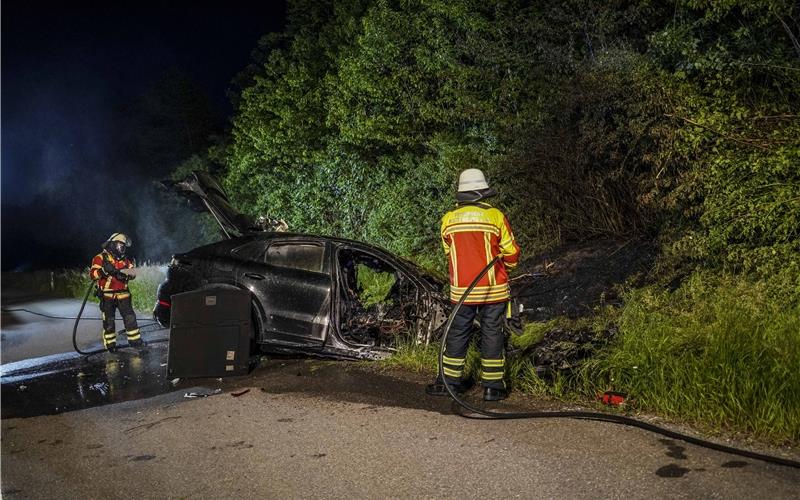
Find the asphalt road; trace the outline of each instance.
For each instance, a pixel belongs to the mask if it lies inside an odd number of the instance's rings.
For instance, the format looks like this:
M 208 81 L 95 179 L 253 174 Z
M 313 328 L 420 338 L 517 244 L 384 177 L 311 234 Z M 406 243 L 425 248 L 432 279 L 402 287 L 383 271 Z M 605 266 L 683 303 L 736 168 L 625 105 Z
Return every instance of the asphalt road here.
M 547 498 L 800 498 L 800 470 L 744 459 L 674 441 L 640 430 L 602 422 L 570 420 L 485 421 L 460 417 L 448 400 L 424 396 L 425 375 L 379 371 L 371 364 L 268 358 L 248 376 L 219 379 L 169 380 L 166 374 L 167 345 L 161 342 L 141 352 L 131 350 L 89 357 L 51 356 L 33 362 L 3 365 L 2 390 L 2 435 L 0 476 L 3 498 L 253 498 L 410 498 L 499 496 Z M 527 406 L 535 403 L 520 395 L 492 407 Z M 187 393 L 209 397 L 186 398 Z
M 79 311 L 82 301 L 77 299 L 40 297 L 13 290 L 3 289 L 2 294 L 2 315 L 0 325 L 0 363 L 5 364 L 37 357 L 73 352 L 72 339 L 73 320 L 57 319 L 75 317 Z M 100 335 L 102 328 L 97 304 L 88 301 L 78 326 L 77 339 L 80 349 L 97 349 L 100 345 Z M 138 312 L 140 326 L 150 330 L 153 322 L 146 313 Z M 120 318 L 116 323 L 118 332 L 125 328 Z M 125 339 L 122 335 L 119 342 Z

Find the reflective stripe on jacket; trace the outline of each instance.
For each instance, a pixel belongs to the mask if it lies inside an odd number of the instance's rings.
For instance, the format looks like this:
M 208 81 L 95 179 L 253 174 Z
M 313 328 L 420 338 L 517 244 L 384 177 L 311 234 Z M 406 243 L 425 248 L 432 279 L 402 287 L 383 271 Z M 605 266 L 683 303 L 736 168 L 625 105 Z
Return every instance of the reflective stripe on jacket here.
M 126 269 L 130 269 L 134 267 L 133 261 L 127 258 L 117 259 L 105 250 L 93 258 L 89 274 L 91 279 L 96 282 L 98 287 L 106 298 L 124 299 L 130 296 L 127 282 L 118 279 L 112 276 L 107 276 L 103 271 L 103 266 L 104 260 L 109 261 L 117 270 Z
M 464 304 L 487 304 L 507 301 L 510 297 L 507 270 L 516 266 L 519 258 L 520 249 L 515 240 L 508 221 L 502 212 L 486 203 L 479 202 L 470 204 L 459 205 L 455 210 L 449 212 L 442 218 L 441 237 L 445 253 L 449 258 L 450 286 L 450 300 L 455 303 L 462 297 L 469 285 L 485 266 L 499 254 L 503 257 L 481 279 L 465 301 Z

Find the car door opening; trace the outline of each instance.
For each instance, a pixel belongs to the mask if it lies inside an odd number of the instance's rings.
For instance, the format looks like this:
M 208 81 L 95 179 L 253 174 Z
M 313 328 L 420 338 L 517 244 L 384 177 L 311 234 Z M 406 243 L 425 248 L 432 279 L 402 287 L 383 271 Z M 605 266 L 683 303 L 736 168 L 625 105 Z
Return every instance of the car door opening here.
M 400 271 L 387 262 L 373 255 L 353 249 L 346 248 L 338 252 L 340 302 L 339 330 L 343 340 L 351 343 L 376 347 L 393 348 L 404 339 L 413 338 L 418 295 L 417 287 Z

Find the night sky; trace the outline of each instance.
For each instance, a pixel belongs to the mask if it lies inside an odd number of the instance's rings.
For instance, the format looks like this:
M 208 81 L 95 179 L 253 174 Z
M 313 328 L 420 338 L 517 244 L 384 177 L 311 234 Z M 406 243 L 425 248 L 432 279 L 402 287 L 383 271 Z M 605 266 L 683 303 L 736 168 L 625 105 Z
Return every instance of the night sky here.
M 149 243 L 138 248 L 147 258 L 163 258 L 187 245 L 166 243 L 170 235 L 164 235 L 164 242 L 152 243 L 159 238 L 135 218 L 147 219 L 157 207 L 143 187 L 165 173 L 140 158 L 125 156 L 143 130 L 135 116 L 144 99 L 160 82 L 178 79 L 206 98 L 214 132 L 223 132 L 233 111 L 228 96 L 232 79 L 251 62 L 251 54 L 261 36 L 284 28 L 285 2 L 172 2 L 161 4 L 141 2 L 24 2 L 2 3 L 2 199 L 2 266 L 4 270 L 79 265 L 113 231 L 133 232 L 134 242 Z

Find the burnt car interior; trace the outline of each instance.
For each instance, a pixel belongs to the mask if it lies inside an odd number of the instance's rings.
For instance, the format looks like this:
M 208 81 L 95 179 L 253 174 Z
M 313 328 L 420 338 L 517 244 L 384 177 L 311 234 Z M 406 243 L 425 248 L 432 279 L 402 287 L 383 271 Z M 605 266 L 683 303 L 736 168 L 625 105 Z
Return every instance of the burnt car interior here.
M 368 253 L 349 248 L 345 248 L 338 251 L 340 301 L 339 302 L 338 326 L 343 339 L 354 344 L 395 348 L 401 338 L 410 335 L 414 327 L 417 303 L 417 290 L 415 285 L 401 272 L 385 261 Z

